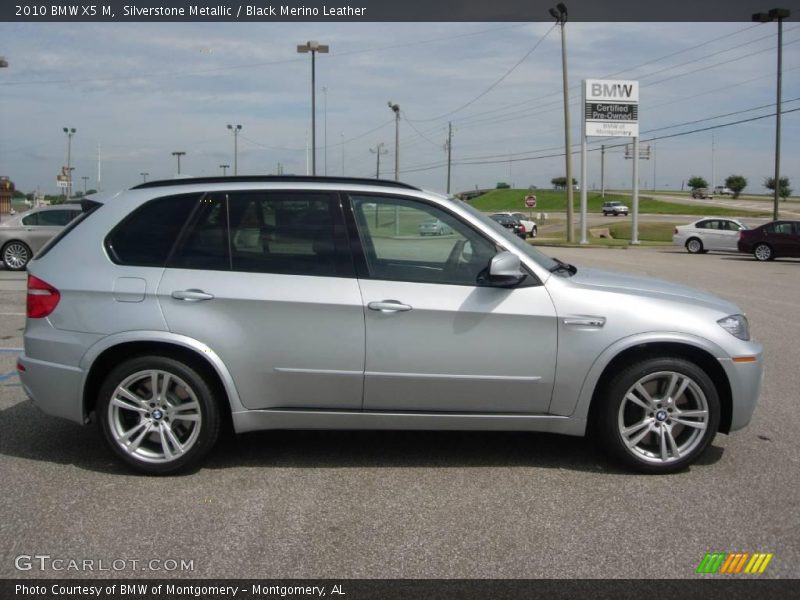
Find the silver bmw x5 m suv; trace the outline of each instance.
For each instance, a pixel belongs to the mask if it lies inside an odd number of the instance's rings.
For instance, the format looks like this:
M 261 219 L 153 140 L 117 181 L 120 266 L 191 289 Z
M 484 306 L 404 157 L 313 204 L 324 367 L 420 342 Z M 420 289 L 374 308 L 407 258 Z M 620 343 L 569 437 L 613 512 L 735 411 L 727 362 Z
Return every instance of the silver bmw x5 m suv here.
M 229 177 L 151 182 L 84 205 L 87 210 L 30 262 L 24 352 L 17 363 L 25 391 L 44 412 L 84 424 L 96 419 L 112 451 L 132 467 L 151 473 L 170 473 L 196 465 L 214 445 L 226 414 L 237 432 L 268 429 L 419 429 L 547 431 L 575 435 L 593 432 L 608 452 L 632 469 L 661 474 L 686 467 L 704 451 L 716 434 L 745 427 L 753 414 L 762 378 L 762 346 L 750 340 L 747 321 L 737 307 L 710 294 L 664 281 L 578 268 L 545 256 L 465 203 L 395 182 L 338 178 L 282 177 Z M 421 236 L 419 225 L 435 218 L 450 229 L 447 236 Z

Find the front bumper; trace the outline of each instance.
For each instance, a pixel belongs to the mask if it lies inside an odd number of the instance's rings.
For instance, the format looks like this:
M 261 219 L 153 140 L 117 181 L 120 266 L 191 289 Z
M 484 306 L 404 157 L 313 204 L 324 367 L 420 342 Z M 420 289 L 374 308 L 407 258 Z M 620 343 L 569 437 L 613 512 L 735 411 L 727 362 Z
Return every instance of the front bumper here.
M 746 354 L 756 358 L 751 362 L 736 362 L 737 357 L 721 359 L 719 361 L 726 373 L 731 388 L 732 398 L 732 410 L 730 431 L 740 430 L 749 424 L 753 414 L 759 397 L 764 375 L 763 354 L 763 348 L 760 344 L 753 342 L 749 344 L 752 350 Z

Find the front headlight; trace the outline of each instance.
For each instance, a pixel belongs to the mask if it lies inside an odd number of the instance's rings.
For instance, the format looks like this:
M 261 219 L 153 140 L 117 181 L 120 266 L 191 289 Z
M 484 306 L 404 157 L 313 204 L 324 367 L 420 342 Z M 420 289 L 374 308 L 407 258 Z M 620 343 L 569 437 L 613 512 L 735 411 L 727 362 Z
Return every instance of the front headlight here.
M 745 341 L 750 341 L 749 326 L 746 316 L 742 315 L 742 313 L 725 317 L 717 321 L 720 326 L 734 336 Z

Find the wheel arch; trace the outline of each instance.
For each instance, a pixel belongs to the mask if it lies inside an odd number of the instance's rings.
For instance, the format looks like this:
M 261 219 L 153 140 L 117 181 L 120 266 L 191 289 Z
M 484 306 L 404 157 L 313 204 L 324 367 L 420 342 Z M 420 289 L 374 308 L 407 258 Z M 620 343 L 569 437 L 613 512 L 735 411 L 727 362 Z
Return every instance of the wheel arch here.
M 619 372 L 626 364 L 657 357 L 669 357 L 682 358 L 699 366 L 712 380 L 719 396 L 721 411 L 719 429 L 720 433 L 729 433 L 732 421 L 732 389 L 724 369 L 710 348 L 705 348 L 684 340 L 665 340 L 663 341 L 642 341 L 617 350 L 599 371 L 589 394 L 587 411 L 588 417 L 587 424 L 591 425 L 596 419 L 593 413 L 601 403 L 599 399 L 605 391 L 613 375 Z M 586 381 L 581 399 L 587 391 Z
M 215 353 L 195 340 L 172 338 L 131 339 L 130 336 L 123 336 L 119 339 L 101 341 L 90 350 L 81 362 L 85 373 L 82 388 L 82 402 L 84 418 L 87 422 L 93 411 L 102 382 L 111 369 L 122 361 L 136 356 L 151 355 L 165 356 L 182 361 L 201 373 L 212 387 L 225 420 L 230 420 L 231 413 L 243 409 L 232 378 L 226 367 Z M 164 332 L 157 332 L 161 336 L 165 336 Z

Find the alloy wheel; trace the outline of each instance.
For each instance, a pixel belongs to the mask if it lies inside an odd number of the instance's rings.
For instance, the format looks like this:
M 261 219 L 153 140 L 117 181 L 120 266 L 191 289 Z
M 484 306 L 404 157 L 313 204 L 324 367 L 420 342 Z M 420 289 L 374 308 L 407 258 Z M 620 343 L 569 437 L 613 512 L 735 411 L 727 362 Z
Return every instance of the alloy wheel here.
M 192 448 L 199 436 L 202 420 L 200 404 L 196 393 L 183 379 L 172 373 L 161 370 L 150 369 L 137 372 L 125 378 L 116 388 L 108 405 L 108 420 L 111 436 L 121 449 L 137 461 L 149 463 L 168 463 L 181 457 Z
M 630 387 L 621 403 L 617 417 L 618 432 L 626 449 L 638 459 L 648 463 L 662 465 L 673 463 L 692 453 L 703 443 L 704 433 L 709 425 L 710 413 L 706 396 L 698 383 L 686 374 L 673 371 L 659 371 L 643 376 Z
M 30 253 L 27 247 L 23 244 L 19 242 L 12 242 L 6 246 L 3 252 L 3 259 L 8 268 L 14 270 L 21 270 L 26 266 L 30 259 Z
M 754 251 L 754 255 L 757 260 L 762 261 L 767 261 L 771 259 L 773 254 L 771 247 L 766 244 L 760 244 L 755 247 Z

